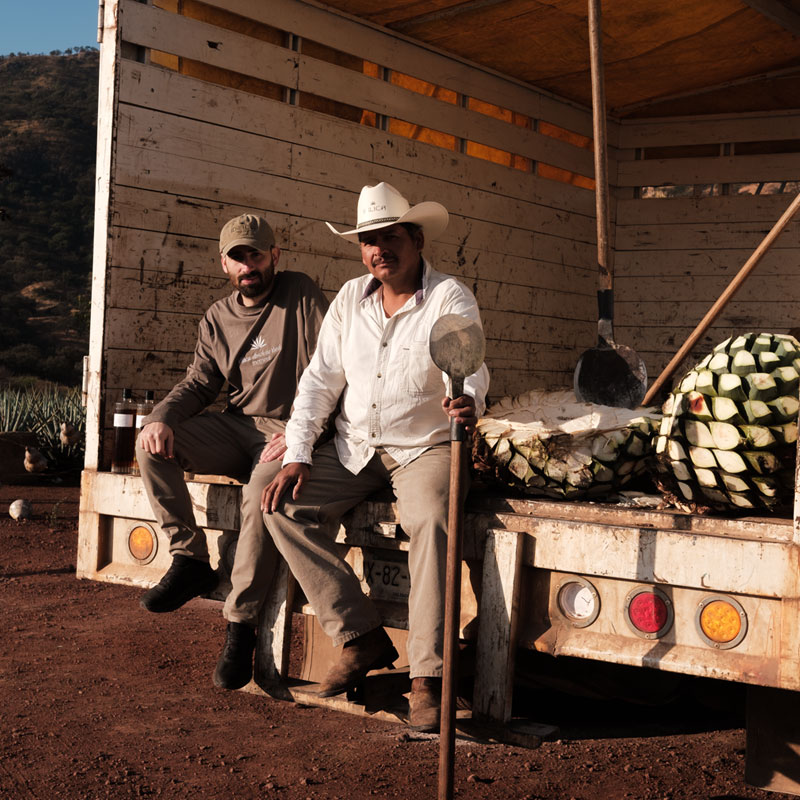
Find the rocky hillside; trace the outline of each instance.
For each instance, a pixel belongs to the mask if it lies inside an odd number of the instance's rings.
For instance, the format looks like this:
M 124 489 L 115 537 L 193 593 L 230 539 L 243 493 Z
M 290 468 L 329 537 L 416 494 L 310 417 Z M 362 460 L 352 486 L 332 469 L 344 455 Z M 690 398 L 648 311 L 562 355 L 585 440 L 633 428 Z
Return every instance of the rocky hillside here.
M 16 55 L 0 57 L 0 274 L 4 290 L 0 294 L 0 381 L 12 376 L 29 375 L 75 385 L 80 379 L 82 357 L 88 350 L 88 323 L 93 215 L 98 57 L 96 49 L 76 53 L 52 55 Z

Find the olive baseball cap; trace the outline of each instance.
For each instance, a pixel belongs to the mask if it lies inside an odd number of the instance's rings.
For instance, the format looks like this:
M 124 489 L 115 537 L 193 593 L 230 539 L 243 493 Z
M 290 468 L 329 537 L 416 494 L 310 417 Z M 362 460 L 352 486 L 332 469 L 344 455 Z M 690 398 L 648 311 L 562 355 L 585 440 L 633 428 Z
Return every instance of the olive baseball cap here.
M 273 230 L 265 219 L 259 216 L 251 214 L 243 214 L 227 222 L 223 227 L 220 234 L 220 254 L 225 255 L 234 247 L 242 245 L 251 247 L 262 252 L 267 252 L 275 243 L 275 238 Z

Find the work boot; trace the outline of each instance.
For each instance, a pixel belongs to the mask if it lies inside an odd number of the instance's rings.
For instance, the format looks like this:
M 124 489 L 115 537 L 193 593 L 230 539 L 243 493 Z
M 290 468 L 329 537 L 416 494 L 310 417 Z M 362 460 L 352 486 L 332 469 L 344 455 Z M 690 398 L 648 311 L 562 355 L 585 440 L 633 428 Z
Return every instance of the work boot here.
M 211 592 L 217 586 L 218 576 L 208 563 L 182 555 L 175 555 L 170 567 L 158 584 L 143 594 L 140 599 L 140 606 L 151 612 L 158 613 L 174 611 L 194 597 Z
M 409 727 L 416 731 L 425 732 L 437 732 L 440 726 L 442 678 L 426 677 L 417 677 L 412 679 L 412 686 L 409 701 Z
M 252 676 L 253 668 L 253 657 L 256 641 L 256 633 L 255 628 L 245 623 L 229 622 L 227 626 L 225 644 L 221 655 L 217 663 L 213 678 L 214 685 L 220 688 L 232 690 L 241 688 L 249 682 Z
M 331 667 L 319 687 L 318 696 L 326 697 L 338 694 L 353 688 L 372 670 L 392 667 L 393 662 L 398 658 L 398 654 L 390 638 L 383 628 L 379 627 L 345 643 L 339 661 Z

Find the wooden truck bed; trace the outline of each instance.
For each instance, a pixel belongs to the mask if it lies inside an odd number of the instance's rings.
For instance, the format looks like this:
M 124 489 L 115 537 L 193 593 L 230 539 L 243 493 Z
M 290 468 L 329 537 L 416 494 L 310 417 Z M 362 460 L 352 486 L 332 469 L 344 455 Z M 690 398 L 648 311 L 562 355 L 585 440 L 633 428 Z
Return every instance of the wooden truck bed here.
M 462 591 L 462 637 L 477 644 L 478 691 L 486 693 L 484 712 L 496 719 L 509 719 L 515 648 L 522 647 L 557 655 L 568 655 L 795 690 L 800 688 L 795 549 L 791 519 L 755 518 L 725 519 L 599 503 L 517 499 L 472 492 L 465 517 L 464 572 Z M 145 587 L 156 583 L 170 564 L 167 540 L 156 526 L 140 481 L 137 477 L 85 471 L 83 481 L 78 576 Z M 391 502 L 367 501 L 348 514 L 337 537 L 364 586 L 380 606 L 388 626 L 405 630 L 408 577 L 405 555 L 408 545 Z M 188 482 L 199 523 L 207 529 L 212 562 L 224 576 L 215 597 L 225 597 L 239 522 L 239 485 L 195 480 Z M 697 627 L 697 616 L 704 603 L 718 596 L 733 598 L 743 611 L 744 637 L 733 647 L 719 647 L 704 639 Z M 665 597 L 673 615 L 671 627 L 661 636 L 644 635 L 629 624 L 626 612 L 632 596 L 655 587 Z M 598 594 L 600 611 L 590 623 L 572 620 L 559 609 L 559 589 L 573 578 L 584 582 Z M 274 629 L 285 622 L 286 588 L 285 579 L 269 612 L 270 644 L 261 671 L 274 677 L 285 663 L 284 634 Z M 145 558 L 134 556 L 128 543 L 132 529 L 143 526 L 152 535 L 153 549 Z M 306 677 L 315 677 L 315 665 L 305 664 Z M 299 600 L 296 607 L 314 613 Z

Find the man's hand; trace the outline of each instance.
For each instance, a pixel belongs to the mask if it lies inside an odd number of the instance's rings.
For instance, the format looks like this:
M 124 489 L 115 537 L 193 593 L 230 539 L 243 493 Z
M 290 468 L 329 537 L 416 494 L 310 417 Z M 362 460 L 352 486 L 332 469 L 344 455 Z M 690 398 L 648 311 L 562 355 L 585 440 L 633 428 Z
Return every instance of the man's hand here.
M 161 422 L 154 422 L 143 426 L 139 435 L 139 445 L 145 451 L 155 455 L 161 455 L 170 459 L 174 457 L 174 433 L 171 427 Z
M 464 426 L 467 431 L 473 431 L 477 420 L 475 402 L 471 396 L 466 395 L 462 395 L 454 400 L 446 397 L 442 399 L 442 405 L 443 409 L 448 416 L 455 419 L 456 423 Z
M 271 514 L 276 510 L 282 496 L 290 486 L 294 486 L 292 493 L 292 499 L 297 500 L 302 486 L 310 475 L 310 467 L 306 463 L 292 462 L 283 467 L 270 484 L 266 486 L 262 494 L 261 509 L 263 513 Z
M 282 457 L 286 451 L 285 437 L 283 433 L 273 433 L 270 441 L 265 447 L 259 459 L 259 463 L 263 463 L 270 462 Z

